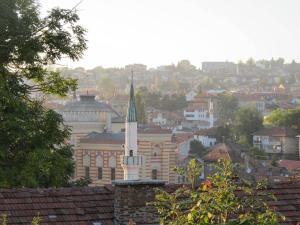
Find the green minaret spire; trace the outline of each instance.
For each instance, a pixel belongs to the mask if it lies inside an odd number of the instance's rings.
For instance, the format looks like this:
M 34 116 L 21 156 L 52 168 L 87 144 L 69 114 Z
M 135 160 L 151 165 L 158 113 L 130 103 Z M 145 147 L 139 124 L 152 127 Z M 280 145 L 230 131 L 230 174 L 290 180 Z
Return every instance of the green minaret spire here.
M 130 98 L 128 104 L 127 119 L 126 117 L 127 121 L 128 122 L 137 122 L 137 116 L 135 100 L 134 90 L 133 83 L 133 71 L 131 71 L 132 75 L 131 80 L 130 94 Z

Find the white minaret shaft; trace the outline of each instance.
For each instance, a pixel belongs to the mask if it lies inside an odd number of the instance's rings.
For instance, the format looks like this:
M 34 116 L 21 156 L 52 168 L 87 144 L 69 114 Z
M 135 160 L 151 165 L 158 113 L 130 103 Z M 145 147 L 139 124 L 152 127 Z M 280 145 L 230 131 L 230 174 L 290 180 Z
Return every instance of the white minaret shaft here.
M 130 90 L 130 96 L 128 104 L 128 108 L 125 127 L 125 155 L 121 157 L 121 162 L 124 172 L 124 180 L 139 180 L 139 168 L 142 164 L 142 157 L 138 155 L 137 136 L 137 114 L 136 109 L 134 92 L 133 83 L 133 78 L 132 80 Z

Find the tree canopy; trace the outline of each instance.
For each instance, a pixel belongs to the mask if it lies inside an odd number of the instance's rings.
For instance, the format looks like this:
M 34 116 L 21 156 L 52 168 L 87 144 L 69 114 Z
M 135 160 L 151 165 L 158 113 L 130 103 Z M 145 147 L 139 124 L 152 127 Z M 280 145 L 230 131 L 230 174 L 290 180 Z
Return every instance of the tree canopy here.
M 180 174 L 184 174 L 188 178 L 192 185 L 190 186 L 186 185 L 179 188 L 175 191 L 170 193 L 160 189 L 157 189 L 156 200 L 153 204 L 156 208 L 160 216 L 161 224 L 172 225 L 255 225 L 277 225 L 279 216 L 267 206 L 265 200 L 274 198 L 264 190 L 265 186 L 261 183 L 254 187 L 242 181 L 237 182 L 237 176 L 235 175 L 236 165 L 224 160 L 215 165 L 216 172 L 199 186 L 196 185 L 195 179 L 198 181 L 201 169 L 194 158 L 185 170 L 180 170 Z
M 260 130 L 263 126 L 263 121 L 262 117 L 259 113 L 255 108 L 247 107 L 239 109 L 235 114 L 232 126 L 232 131 L 237 140 L 242 143 L 247 144 L 251 144 L 252 142 L 252 134 L 256 131 Z
M 229 93 L 223 93 L 218 95 L 219 99 L 218 109 L 219 115 L 219 119 L 222 124 L 230 123 L 232 122 L 234 117 L 234 113 L 238 110 L 238 100 L 236 97 Z
M 79 59 L 86 48 L 85 31 L 78 23 L 79 18 L 75 9 L 62 9 L 56 8 L 51 10 L 46 17 L 41 17 L 37 2 L 33 0 L 0 0 L 0 138 L 0 187 L 42 187 L 66 185 L 73 172 L 74 164 L 72 157 L 72 146 L 65 142 L 70 134 L 69 128 L 64 125 L 62 117 L 52 110 L 48 110 L 42 106 L 42 100 L 32 98 L 33 93 L 46 94 L 56 94 L 64 97 L 70 90 L 76 89 L 76 80 L 62 77 L 57 71 L 48 71 L 46 67 L 54 64 L 63 57 L 67 57 L 73 60 Z
M 199 157 L 203 157 L 207 152 L 207 151 L 200 141 L 199 141 L 195 139 L 190 142 L 190 152 L 188 153 L 193 154 L 194 154 L 198 156 Z
M 298 132 L 300 132 L 300 107 L 296 109 L 284 110 L 286 109 L 277 109 L 272 112 L 269 116 L 267 116 L 264 122 L 268 125 L 275 126 L 284 127 L 288 127 L 293 129 L 297 131 Z

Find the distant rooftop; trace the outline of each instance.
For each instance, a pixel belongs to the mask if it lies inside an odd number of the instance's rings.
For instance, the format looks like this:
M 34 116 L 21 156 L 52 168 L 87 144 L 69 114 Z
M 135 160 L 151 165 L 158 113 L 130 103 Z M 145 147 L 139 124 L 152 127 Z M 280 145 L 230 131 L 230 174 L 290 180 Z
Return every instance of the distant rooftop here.
M 271 127 L 269 128 L 264 128 L 261 130 L 254 133 L 252 134 L 254 135 L 261 136 L 265 136 L 282 137 L 295 137 L 297 134 L 293 129 L 281 127 Z

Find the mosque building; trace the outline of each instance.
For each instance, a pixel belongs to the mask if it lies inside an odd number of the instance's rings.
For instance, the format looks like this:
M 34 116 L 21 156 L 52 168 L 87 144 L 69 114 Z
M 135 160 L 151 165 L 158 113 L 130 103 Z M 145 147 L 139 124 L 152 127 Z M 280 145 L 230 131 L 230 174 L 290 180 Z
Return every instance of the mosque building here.
M 125 127 L 125 132 L 111 132 L 109 129 L 95 130 L 80 138 L 76 146 L 74 155 L 76 164 L 75 178 L 88 177 L 92 179 L 92 185 L 96 186 L 99 185 L 111 184 L 113 180 L 161 180 L 167 183 L 175 183 L 176 177 L 175 173 L 173 169 L 176 165 L 176 144 L 172 142 L 172 132 L 169 130 L 159 128 L 161 127 L 138 126 L 137 121 L 137 115 L 134 92 L 133 79 L 131 82 Z M 109 110 L 107 113 L 111 113 Z

